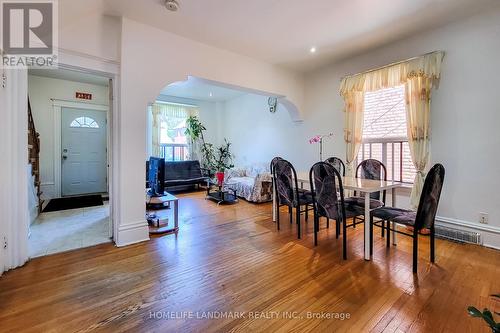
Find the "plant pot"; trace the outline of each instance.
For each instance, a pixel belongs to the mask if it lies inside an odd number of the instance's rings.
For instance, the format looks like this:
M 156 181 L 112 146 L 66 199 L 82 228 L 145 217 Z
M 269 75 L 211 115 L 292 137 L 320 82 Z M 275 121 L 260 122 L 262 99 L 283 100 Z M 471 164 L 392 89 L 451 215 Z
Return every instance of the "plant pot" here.
M 223 186 L 222 185 L 224 181 L 224 172 L 216 172 L 216 175 L 215 173 L 218 183 L 219 186 Z

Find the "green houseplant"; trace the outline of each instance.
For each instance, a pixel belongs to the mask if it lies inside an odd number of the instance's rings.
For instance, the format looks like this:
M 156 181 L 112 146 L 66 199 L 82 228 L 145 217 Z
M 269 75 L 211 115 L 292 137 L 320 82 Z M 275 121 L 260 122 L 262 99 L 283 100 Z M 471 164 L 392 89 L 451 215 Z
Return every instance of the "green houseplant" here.
M 203 133 L 207 129 L 196 116 L 190 116 L 186 122 L 186 129 L 185 133 L 190 139 L 193 146 L 197 143 L 201 142 L 202 165 L 212 172 L 215 172 L 219 183 L 222 183 L 224 178 L 224 171 L 233 167 L 233 155 L 231 152 L 231 143 L 224 139 L 224 144 L 218 147 L 216 147 L 211 143 L 206 142 Z
M 480 310 L 473 306 L 468 306 L 467 310 L 470 316 L 477 318 L 481 318 L 488 324 L 491 329 L 493 333 L 500 333 L 500 322 L 496 322 L 491 311 L 490 310 L 486 308 L 481 312 Z M 494 294 L 490 296 L 496 299 L 500 300 L 500 294 Z M 496 315 L 500 315 L 500 313 L 496 312 L 495 313 Z

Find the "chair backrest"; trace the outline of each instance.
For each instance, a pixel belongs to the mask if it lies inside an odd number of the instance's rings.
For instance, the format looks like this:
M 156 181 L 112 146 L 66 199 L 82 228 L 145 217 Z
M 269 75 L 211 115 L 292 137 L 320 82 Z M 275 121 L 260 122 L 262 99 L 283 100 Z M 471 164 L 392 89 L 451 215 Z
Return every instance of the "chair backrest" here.
M 345 176 L 345 165 L 343 161 L 340 158 L 336 157 L 331 157 L 327 159 L 326 158 L 325 162 L 330 164 L 343 176 Z
M 278 160 L 281 160 L 284 159 L 278 156 L 276 157 L 275 157 L 271 160 L 270 165 L 270 171 L 273 176 L 273 172 L 274 166 Z
M 382 180 L 387 181 L 387 171 L 385 165 L 381 162 L 375 159 L 366 159 L 361 162 L 358 166 L 356 170 L 356 176 L 357 178 L 377 180 Z M 380 200 L 380 192 L 375 192 L 370 194 L 370 197 L 373 199 Z M 386 192 L 385 189 L 382 193 L 382 202 L 386 202 Z
M 341 175 L 337 169 L 330 164 L 325 162 L 316 162 L 311 168 L 309 174 L 310 185 L 313 197 L 313 204 L 317 211 L 318 215 L 332 219 L 339 219 L 343 221 L 346 214 L 345 209 L 343 188 Z
M 418 231 L 423 228 L 430 228 L 434 223 L 443 184 L 445 175 L 445 167 L 441 164 L 435 164 L 430 170 L 426 176 L 417 211 L 415 223 L 415 227 Z
M 298 205 L 298 188 L 296 172 L 292 164 L 284 159 L 281 159 L 276 161 L 273 168 L 273 176 L 275 180 L 276 186 L 276 194 L 279 204 L 295 207 Z

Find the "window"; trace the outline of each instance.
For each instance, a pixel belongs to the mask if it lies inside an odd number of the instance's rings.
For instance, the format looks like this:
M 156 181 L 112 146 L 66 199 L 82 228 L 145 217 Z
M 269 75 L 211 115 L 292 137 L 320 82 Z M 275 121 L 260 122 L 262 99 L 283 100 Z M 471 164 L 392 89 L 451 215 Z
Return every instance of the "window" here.
M 197 108 L 185 105 L 161 102 L 153 103 L 152 110 L 154 117 L 155 113 L 159 120 L 159 126 L 158 130 L 159 140 L 159 156 L 168 161 L 180 161 L 187 160 L 190 154 L 189 150 L 188 139 L 185 134 L 186 126 L 186 122 L 189 116 L 197 114 Z
M 387 179 L 409 183 L 413 183 L 416 172 L 412 162 L 408 143 L 406 122 L 405 91 L 404 85 L 365 93 L 365 100 L 363 138 L 363 143 L 357 157 L 357 162 L 370 158 L 376 159 L 382 161 L 387 169 Z
M 79 117 L 75 119 L 71 122 L 70 127 L 75 128 L 99 128 L 99 127 L 98 123 L 92 118 L 88 117 L 83 116 L 85 117 Z

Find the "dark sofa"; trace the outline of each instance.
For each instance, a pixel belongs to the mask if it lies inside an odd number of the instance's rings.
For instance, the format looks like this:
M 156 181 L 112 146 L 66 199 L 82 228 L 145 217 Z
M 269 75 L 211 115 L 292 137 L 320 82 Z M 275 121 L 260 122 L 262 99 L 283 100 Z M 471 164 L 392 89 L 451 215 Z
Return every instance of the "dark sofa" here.
M 165 186 L 166 188 L 178 186 L 197 185 L 206 183 L 210 176 L 206 170 L 200 167 L 199 161 L 195 160 L 191 161 L 185 161 L 165 162 Z M 148 186 L 147 182 L 149 166 L 149 161 L 146 161 L 146 186 Z

